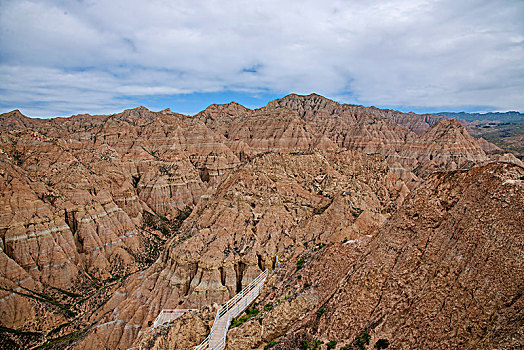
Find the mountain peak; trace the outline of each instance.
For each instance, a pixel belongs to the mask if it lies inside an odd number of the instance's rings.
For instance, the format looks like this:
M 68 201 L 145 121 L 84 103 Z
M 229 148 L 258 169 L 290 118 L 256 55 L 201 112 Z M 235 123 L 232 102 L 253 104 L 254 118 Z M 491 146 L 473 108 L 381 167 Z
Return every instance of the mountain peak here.
M 22 114 L 20 110 L 16 109 L 2 114 L 0 114 L 0 118 L 28 118 L 28 117 Z
M 137 106 L 137 107 L 129 109 L 124 110 L 123 114 L 124 113 L 129 111 L 130 112 L 152 112 L 147 107 L 143 106 Z
M 467 132 L 464 126 L 456 119 L 451 118 L 449 119 L 442 119 L 427 130 L 426 130 L 425 134 L 438 135 L 439 137 L 448 136 L 452 134 L 457 135 L 463 135 L 472 138 Z
M 27 128 L 33 126 L 37 123 L 41 122 L 43 120 L 34 118 L 34 119 L 28 117 L 24 115 L 17 109 L 0 115 L 0 127 L 4 128 L 13 129 L 22 129 Z
M 196 118 L 212 119 L 213 120 L 221 117 L 228 116 L 228 117 L 235 116 L 239 116 L 251 110 L 236 102 L 230 102 L 226 104 L 211 104 L 204 110 L 195 115 Z
M 295 111 L 301 116 L 311 113 L 315 114 L 316 112 L 321 111 L 332 114 L 342 106 L 339 103 L 322 96 L 315 93 L 307 95 L 290 94 L 280 99 L 273 100 L 267 104 L 266 109 L 285 108 Z

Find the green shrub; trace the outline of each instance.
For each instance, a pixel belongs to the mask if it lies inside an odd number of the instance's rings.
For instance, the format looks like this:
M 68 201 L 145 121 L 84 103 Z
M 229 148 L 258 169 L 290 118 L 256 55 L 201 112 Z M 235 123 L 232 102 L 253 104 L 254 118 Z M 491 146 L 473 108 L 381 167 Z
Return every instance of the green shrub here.
M 300 345 L 300 349 L 302 350 L 313 349 L 311 350 L 319 349 L 320 345 L 324 342 L 314 339 L 310 341 L 304 339 Z
M 311 283 L 307 282 L 304 284 L 304 289 L 306 289 L 310 287 L 311 287 Z
M 251 317 L 247 315 L 243 315 L 243 316 L 236 318 L 235 318 L 232 320 L 230 325 L 229 328 L 230 329 L 237 327 L 244 323 L 251 318 Z
M 325 313 L 325 309 L 323 308 L 321 308 L 317 311 L 317 315 L 320 316 Z
M 246 311 L 246 315 L 249 316 L 254 316 L 258 315 L 259 311 L 256 307 L 251 307 L 253 308 L 248 308 Z
M 269 349 L 273 347 L 279 343 L 278 341 L 272 341 L 268 343 L 264 348 L 265 349 Z
M 358 348 L 356 349 L 365 350 L 366 346 L 369 345 L 369 344 L 371 337 L 368 332 L 367 330 L 357 336 L 353 344 Z
M 389 347 L 389 341 L 386 339 L 379 339 L 375 344 L 375 346 L 374 347 L 379 350 L 381 349 L 385 349 Z
M 244 323 L 253 317 L 257 315 L 258 315 L 259 311 L 257 308 L 253 307 L 246 310 L 245 315 L 242 316 L 237 318 L 234 318 L 231 322 L 229 329 L 237 327 Z
M 337 343 L 337 341 L 333 341 L 335 340 L 331 341 L 326 344 L 328 349 L 334 349 Z
M 327 245 L 324 243 L 319 243 L 319 245 L 318 243 L 314 249 L 314 251 L 317 251 L 321 249 Z
M 273 309 L 273 307 L 274 307 L 272 303 L 269 303 L 264 306 L 264 311 L 269 311 Z
M 297 262 L 297 270 L 301 269 L 303 267 L 304 263 L 304 259 L 300 258 Z

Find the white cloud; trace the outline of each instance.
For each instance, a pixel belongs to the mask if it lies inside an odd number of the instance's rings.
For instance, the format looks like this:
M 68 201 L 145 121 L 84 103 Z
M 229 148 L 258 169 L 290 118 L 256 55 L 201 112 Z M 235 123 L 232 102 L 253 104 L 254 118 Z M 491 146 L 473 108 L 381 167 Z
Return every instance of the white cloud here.
M 409 0 L 377 1 L 228 1 L 200 0 L 196 1 L 130 0 L 97 1 L 0 0 L 0 105 L 5 109 L 23 107 L 35 115 L 52 115 L 85 111 L 93 112 L 114 111 L 137 104 L 142 95 L 165 95 L 222 90 L 292 92 L 304 93 L 313 91 L 354 103 L 396 106 L 415 106 L 431 108 L 459 108 L 463 106 L 491 106 L 496 110 L 524 109 L 524 23 L 521 19 L 524 2 L 508 0 L 423 1 Z

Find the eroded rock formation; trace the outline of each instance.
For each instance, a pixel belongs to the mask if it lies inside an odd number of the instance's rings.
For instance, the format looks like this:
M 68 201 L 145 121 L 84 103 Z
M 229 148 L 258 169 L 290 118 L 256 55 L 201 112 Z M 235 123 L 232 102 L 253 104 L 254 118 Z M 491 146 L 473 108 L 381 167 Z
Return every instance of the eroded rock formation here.
M 0 233 L 1 239 L 0 262 L 1 344 L 11 348 L 58 344 L 83 349 L 141 346 L 168 347 L 177 339 L 195 343 L 205 336 L 212 320 L 212 308 L 230 298 L 265 268 L 274 269 L 277 255 L 282 266 L 270 279 L 262 300 L 274 306 L 260 315 L 265 318 L 232 331 L 229 347 L 261 347 L 277 338 L 292 342 L 303 335 L 325 339 L 335 335 L 345 342 L 360 330 L 353 314 L 338 314 L 334 295 L 345 297 L 338 283 L 354 283 L 343 278 L 354 261 L 389 264 L 393 251 L 374 245 L 381 240 L 406 240 L 410 233 L 392 225 L 412 205 L 426 230 L 437 230 L 428 220 L 436 214 L 412 204 L 395 214 L 408 194 L 429 176 L 427 183 L 416 192 L 430 191 L 441 175 L 430 175 L 436 170 L 464 169 L 496 159 L 520 164 L 512 154 L 503 154 L 486 141 L 473 139 L 462 125 L 451 119 L 351 105 L 342 105 L 314 94 L 307 96 L 289 95 L 255 111 L 236 104 L 213 105 L 192 118 L 166 110 L 156 112 L 140 107 L 112 115 L 82 115 L 47 120 L 27 118 L 17 110 L 0 116 Z M 202 308 L 187 315 L 164 334 L 151 333 L 150 324 L 163 308 Z M 388 337 L 393 328 L 386 317 L 397 318 L 393 301 L 374 311 L 385 317 L 371 332 Z M 347 333 L 329 333 L 329 320 L 314 316 L 321 302 L 325 310 L 343 321 Z M 475 184 L 465 174 L 478 174 L 477 169 L 443 177 L 468 193 Z M 310 260 L 298 278 L 296 263 L 299 256 Z M 513 166 L 500 164 L 488 171 L 502 174 Z M 520 178 L 506 178 L 516 188 L 515 195 L 520 196 Z M 487 188 L 492 197 L 507 187 Z M 490 223 L 495 228 L 500 217 L 491 215 Z M 383 262 L 370 248 L 381 250 Z M 277 320 L 290 334 L 276 327 Z M 427 206 L 436 201 L 426 196 Z M 419 225 L 414 213 L 412 225 Z
M 255 319 L 230 332 L 229 349 L 235 348 L 235 344 L 249 344 L 251 348 L 261 349 L 272 340 L 277 344 L 274 349 L 289 349 L 308 343 L 336 341 L 339 346 L 372 346 L 380 339 L 387 339 L 391 349 L 418 348 L 446 349 L 453 348 L 483 349 L 490 348 L 520 348 L 524 343 L 522 328 L 522 294 L 524 250 L 522 246 L 524 217 L 524 168 L 506 163 L 494 163 L 469 170 L 433 174 L 418 188 L 408 196 L 401 207 L 367 243 L 359 240 L 331 246 L 304 256 L 304 267 L 298 270 L 294 265 L 276 273 L 269 280 L 267 291 L 260 303 L 280 306 L 283 296 L 289 302 L 307 296 L 317 296 L 299 318 L 288 321 L 280 317 L 282 332 L 272 337 L 264 337 L 265 323 L 277 315 L 268 307 L 260 308 L 265 311 Z M 334 280 L 331 284 L 323 278 L 327 272 Z

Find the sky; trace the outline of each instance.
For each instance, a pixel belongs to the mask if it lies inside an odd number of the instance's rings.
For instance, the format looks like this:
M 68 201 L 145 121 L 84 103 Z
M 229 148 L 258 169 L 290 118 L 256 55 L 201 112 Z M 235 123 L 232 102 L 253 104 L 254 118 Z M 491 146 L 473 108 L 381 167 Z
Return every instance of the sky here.
M 176 112 L 193 114 L 213 103 L 237 102 L 251 108 L 261 107 L 271 100 L 293 93 L 304 94 L 317 93 L 340 102 L 419 112 L 466 111 L 470 112 L 524 110 L 524 0 L 394 0 L 388 1 L 366 0 L 298 0 L 235 0 L 0 0 L 0 113 L 19 108 L 26 115 L 36 117 L 66 116 L 80 113 L 107 114 L 142 105 L 154 110 L 169 108 Z

